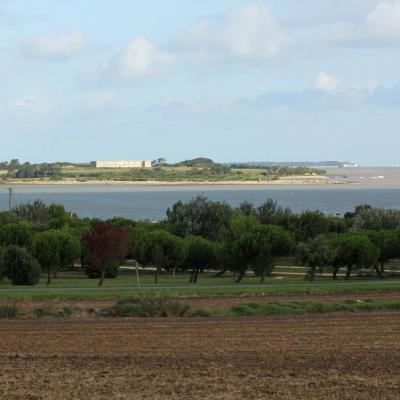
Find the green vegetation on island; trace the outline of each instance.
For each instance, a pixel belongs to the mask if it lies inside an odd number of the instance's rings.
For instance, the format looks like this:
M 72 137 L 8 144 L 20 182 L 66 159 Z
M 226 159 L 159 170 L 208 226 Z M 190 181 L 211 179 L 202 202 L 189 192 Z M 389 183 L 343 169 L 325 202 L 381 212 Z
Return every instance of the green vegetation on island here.
M 46 181 L 51 180 L 55 181 L 72 180 L 83 182 L 94 181 L 169 182 L 261 182 L 273 181 L 286 176 L 299 176 L 310 177 L 318 175 L 324 175 L 326 171 L 305 167 L 295 167 L 271 165 L 261 166 L 251 166 L 244 164 L 235 164 L 229 165 L 217 163 L 208 158 L 195 158 L 197 159 L 183 161 L 175 164 L 164 164 L 150 168 L 97 168 L 88 164 L 76 164 L 63 162 L 32 164 L 28 162 L 22 163 L 15 159 L 8 162 L 0 162 L 0 180 L 7 182 Z

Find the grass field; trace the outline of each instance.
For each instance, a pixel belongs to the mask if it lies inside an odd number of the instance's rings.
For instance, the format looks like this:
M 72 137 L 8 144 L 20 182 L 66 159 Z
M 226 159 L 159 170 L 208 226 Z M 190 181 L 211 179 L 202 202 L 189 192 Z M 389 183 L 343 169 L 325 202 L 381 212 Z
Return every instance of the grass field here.
M 400 291 L 400 280 L 389 278 L 380 281 L 375 277 L 359 277 L 355 276 L 348 281 L 341 278 L 335 281 L 328 277 L 320 277 L 314 282 L 305 281 L 303 275 L 274 275 L 266 279 L 265 284 L 260 284 L 258 278 L 253 276 L 246 277 L 241 284 L 235 284 L 232 276 L 215 277 L 215 272 L 202 273 L 197 284 L 188 284 L 189 273 L 180 273 L 173 277 L 168 273 L 164 273 L 160 276 L 159 285 L 154 285 L 154 278 L 151 272 L 144 273 L 140 271 L 140 284 L 138 284 L 135 271 L 124 271 L 115 279 L 107 279 L 102 288 L 97 288 L 97 279 L 88 279 L 84 273 L 79 271 L 60 272 L 50 285 L 45 284 L 46 280 L 44 276 L 38 286 L 14 286 L 6 280 L 0 283 L 0 298 L 28 298 L 41 299 L 68 298 L 73 299 L 116 298 L 131 293 L 148 296 L 162 294 L 174 297 L 185 296 L 231 296 L 260 295 L 288 295 L 311 294 L 356 293 L 366 293 L 376 291 Z

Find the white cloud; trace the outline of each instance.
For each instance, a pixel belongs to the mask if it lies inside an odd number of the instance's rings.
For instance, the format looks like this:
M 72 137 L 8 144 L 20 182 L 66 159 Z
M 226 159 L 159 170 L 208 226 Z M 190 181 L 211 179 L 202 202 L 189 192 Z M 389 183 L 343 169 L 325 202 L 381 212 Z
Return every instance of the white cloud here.
M 366 15 L 362 22 L 358 23 L 344 23 L 336 24 L 332 27 L 331 36 L 334 42 L 363 43 L 369 44 L 380 43 L 400 42 L 400 1 L 385 1 L 378 4 Z
M 371 79 L 365 82 L 360 85 L 355 86 L 355 90 L 361 91 L 365 91 L 370 94 L 374 93 L 375 91 L 381 87 L 381 83 L 378 81 L 374 79 Z
M 22 110 L 20 109 L 34 111 L 37 109 L 38 104 L 37 100 L 35 96 L 28 96 L 26 97 L 22 97 L 14 99 L 13 100 L 9 102 L 9 109 L 14 110 Z
M 119 76 L 126 79 L 138 79 L 146 77 L 160 75 L 167 71 L 173 64 L 175 60 L 174 56 L 168 52 L 164 52 L 157 48 L 154 44 L 144 37 L 140 37 L 131 41 L 126 48 L 122 51 L 113 64 Z
M 400 1 L 394 2 L 384 2 L 380 3 L 377 7 L 370 12 L 367 17 L 367 28 L 369 33 L 373 38 L 385 40 L 396 40 L 400 39 Z
M 326 92 L 332 93 L 337 91 L 340 87 L 340 81 L 339 79 L 328 74 L 324 72 L 321 72 L 314 78 L 313 83 L 313 87 L 314 89 Z
M 87 43 L 82 33 L 78 29 L 69 34 L 60 36 L 49 34 L 35 37 L 23 43 L 22 47 L 24 52 L 31 57 L 38 58 L 60 60 L 67 60 L 84 53 L 87 49 Z
M 99 92 L 90 97 L 84 104 L 84 109 L 92 111 L 96 111 L 105 109 L 114 105 L 116 101 L 116 97 L 115 93 L 111 92 Z
M 46 115 L 50 113 L 52 109 L 51 105 L 47 102 L 33 94 L 25 96 L 16 98 L 8 102 L 8 108 L 10 111 L 18 114 L 23 113 L 28 113 L 40 115 Z
M 288 35 L 280 26 L 277 20 L 270 14 L 269 9 L 266 4 L 258 4 L 254 3 L 245 6 L 229 13 L 220 21 L 205 19 L 185 32 L 176 37 L 172 44 L 176 51 L 203 58 L 231 58 L 239 60 L 267 60 L 276 57 L 282 49 L 289 41 Z

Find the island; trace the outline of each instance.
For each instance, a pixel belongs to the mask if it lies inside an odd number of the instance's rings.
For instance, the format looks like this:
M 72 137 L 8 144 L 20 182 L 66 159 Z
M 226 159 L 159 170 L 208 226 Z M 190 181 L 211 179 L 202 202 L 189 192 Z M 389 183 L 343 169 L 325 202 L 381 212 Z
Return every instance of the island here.
M 327 176 L 325 170 L 314 166 L 290 166 L 282 164 L 250 163 L 218 163 L 208 158 L 201 157 L 170 164 L 163 158 L 152 161 L 145 160 L 119 161 L 94 161 L 86 163 L 57 162 L 53 163 L 22 163 L 16 159 L 5 162 L 0 162 L 0 184 L 62 184 L 95 183 L 158 184 L 254 184 L 269 185 L 302 184 L 336 184 L 341 182 L 334 178 Z

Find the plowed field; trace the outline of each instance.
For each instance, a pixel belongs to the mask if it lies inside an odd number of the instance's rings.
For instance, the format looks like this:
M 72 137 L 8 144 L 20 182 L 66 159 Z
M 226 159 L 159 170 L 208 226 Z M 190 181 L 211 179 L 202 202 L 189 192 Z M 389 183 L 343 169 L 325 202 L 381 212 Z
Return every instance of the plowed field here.
M 28 320 L 0 321 L 0 399 L 7 399 L 220 399 L 341 399 L 400 399 L 400 312 L 368 314 L 254 318 L 172 319 L 146 319 Z

